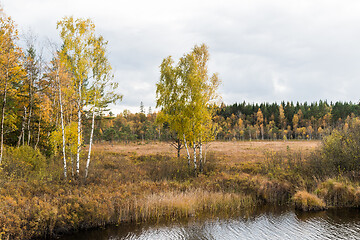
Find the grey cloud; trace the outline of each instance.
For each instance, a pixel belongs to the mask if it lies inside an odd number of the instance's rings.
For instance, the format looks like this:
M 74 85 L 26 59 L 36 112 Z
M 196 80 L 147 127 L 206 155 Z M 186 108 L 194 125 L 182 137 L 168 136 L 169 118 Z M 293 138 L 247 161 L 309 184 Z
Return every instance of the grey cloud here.
M 163 58 L 172 55 L 175 61 L 185 53 L 190 51 L 194 44 L 206 43 L 210 48 L 209 72 L 218 72 L 223 82 L 220 91 L 224 102 L 229 104 L 245 100 L 250 102 L 277 101 L 316 101 L 320 99 L 350 101 L 359 101 L 358 92 L 360 85 L 360 57 L 360 29 L 359 20 L 360 2 L 352 0 L 339 1 L 331 0 L 316 1 L 278 0 L 226 1 L 221 3 L 217 1 L 195 1 L 185 0 L 180 2 L 172 1 L 105 1 L 101 5 L 96 1 L 56 1 L 32 1 L 31 6 L 34 11 L 30 16 L 28 9 L 19 7 L 29 1 L 13 0 L 5 3 L 5 10 L 20 26 L 29 25 L 42 36 L 46 36 L 59 40 L 55 24 L 62 16 L 72 14 L 76 17 L 92 17 L 97 27 L 97 31 L 109 41 L 109 57 L 116 73 L 115 77 L 120 86 L 119 91 L 124 94 L 124 101 L 113 109 L 120 111 L 126 108 L 138 111 L 141 100 L 147 106 L 155 107 L 155 84 L 159 78 L 159 66 Z

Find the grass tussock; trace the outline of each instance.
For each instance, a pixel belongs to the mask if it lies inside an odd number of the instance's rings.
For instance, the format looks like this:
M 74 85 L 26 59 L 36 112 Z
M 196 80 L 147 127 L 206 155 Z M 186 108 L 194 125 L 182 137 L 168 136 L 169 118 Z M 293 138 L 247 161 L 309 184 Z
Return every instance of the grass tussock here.
M 316 195 L 309 193 L 306 191 L 298 191 L 293 197 L 293 199 L 295 206 L 296 209 L 304 211 L 313 211 L 324 210 L 326 207 L 326 205 L 323 200 L 316 196 Z

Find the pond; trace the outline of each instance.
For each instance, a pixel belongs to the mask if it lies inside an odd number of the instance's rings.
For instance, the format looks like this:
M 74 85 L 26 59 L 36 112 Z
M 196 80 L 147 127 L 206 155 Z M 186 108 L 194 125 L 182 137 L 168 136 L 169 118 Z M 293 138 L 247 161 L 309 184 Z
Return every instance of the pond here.
M 250 216 L 240 216 L 229 218 L 211 218 L 199 220 L 191 220 L 186 222 L 151 224 L 123 224 L 120 226 L 111 226 L 104 229 L 91 230 L 80 232 L 60 238 L 62 240 L 117 240 L 128 239 L 133 240 L 152 239 L 156 240 L 163 239 L 187 239 L 191 240 L 200 239 L 222 239 L 226 240 L 237 239 L 330 239 L 360 239 L 360 209 L 350 209 L 348 208 L 306 213 L 284 208 L 275 207 L 264 207 L 254 211 Z

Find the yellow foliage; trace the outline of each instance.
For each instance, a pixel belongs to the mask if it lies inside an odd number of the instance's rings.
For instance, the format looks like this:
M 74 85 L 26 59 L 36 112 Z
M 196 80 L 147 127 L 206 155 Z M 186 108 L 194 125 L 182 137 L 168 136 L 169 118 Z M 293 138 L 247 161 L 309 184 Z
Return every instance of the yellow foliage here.
M 78 135 L 77 128 L 77 123 L 75 122 L 70 122 L 65 128 L 65 135 L 66 149 L 72 153 L 72 154 L 76 154 L 77 148 L 77 139 Z M 60 151 L 61 153 L 62 145 L 62 131 L 61 127 L 59 127 L 54 131 L 53 131 L 50 138 L 51 140 L 51 145 L 53 149 L 55 155 L 59 154 Z

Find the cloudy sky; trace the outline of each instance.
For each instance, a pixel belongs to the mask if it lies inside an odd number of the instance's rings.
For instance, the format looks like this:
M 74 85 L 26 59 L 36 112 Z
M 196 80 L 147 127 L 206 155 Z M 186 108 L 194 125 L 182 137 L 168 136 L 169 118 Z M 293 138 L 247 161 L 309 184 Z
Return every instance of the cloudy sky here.
M 198 1 L 194 0 L 171 1 L 167 0 L 134 0 L 130 1 L 110 0 L 0 0 L 6 14 L 12 17 L 22 32 L 26 32 L 30 28 L 43 41 L 48 38 L 56 42 L 60 43 L 56 22 L 65 16 L 91 18 L 96 26 L 96 32 L 104 36 L 109 42 L 109 57 L 115 72 L 115 78 L 119 85 L 119 90 L 124 96 L 124 100 L 112 109 L 116 114 L 127 108 L 136 113 L 142 100 L 146 108 L 155 106 L 155 85 L 159 78 L 159 66 L 163 58 L 170 55 L 177 59 L 189 51 L 196 44 L 206 43 L 210 50 L 209 72 L 218 72 L 223 84 L 219 90 L 225 103 L 230 104 L 242 101 L 257 102 L 291 101 L 310 102 L 321 100 L 359 102 L 360 95 L 360 1 L 356 0 L 271 0 Z

